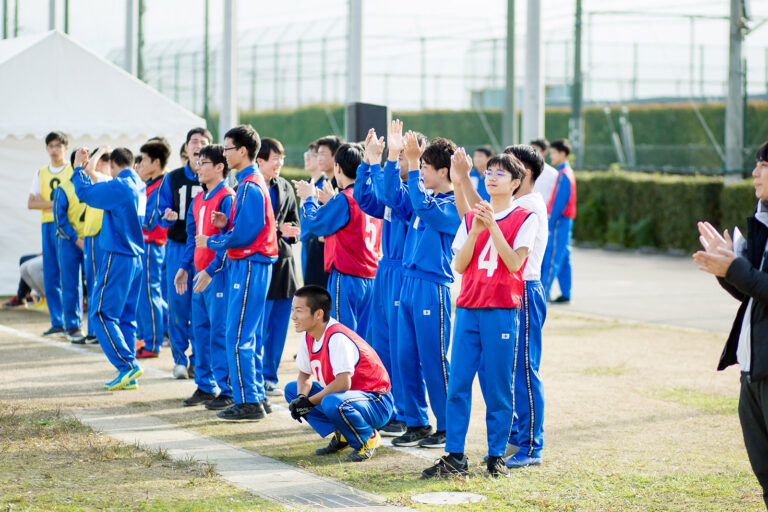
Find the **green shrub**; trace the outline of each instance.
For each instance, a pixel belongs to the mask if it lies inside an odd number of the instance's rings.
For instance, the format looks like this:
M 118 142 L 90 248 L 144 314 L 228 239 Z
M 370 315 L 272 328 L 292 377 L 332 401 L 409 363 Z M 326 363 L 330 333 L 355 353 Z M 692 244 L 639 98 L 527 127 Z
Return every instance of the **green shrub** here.
M 742 233 L 746 236 L 746 219 L 754 213 L 757 202 L 755 195 L 755 191 L 752 180 L 750 179 L 723 187 L 720 197 L 721 209 L 722 213 L 721 220 L 721 224 L 717 226 L 720 231 L 727 228 L 732 234 L 734 226 L 738 226 Z

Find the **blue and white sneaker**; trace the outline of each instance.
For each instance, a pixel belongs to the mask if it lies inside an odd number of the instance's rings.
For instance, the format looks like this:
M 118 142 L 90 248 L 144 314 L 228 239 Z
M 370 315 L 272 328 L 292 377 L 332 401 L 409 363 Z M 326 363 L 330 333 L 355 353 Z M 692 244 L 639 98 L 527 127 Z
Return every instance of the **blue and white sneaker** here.
M 106 388 L 111 391 L 122 389 L 132 381 L 142 376 L 143 375 L 143 371 L 141 367 L 137 365 L 129 370 L 119 373 L 115 379 L 104 384 Z
M 137 380 L 132 380 L 126 384 L 122 389 L 125 390 L 134 390 L 138 388 L 138 385 Z
M 519 452 L 508 458 L 505 463 L 507 467 L 512 468 L 520 468 L 535 465 L 539 465 L 542 461 L 542 457 L 530 457 L 523 453 Z

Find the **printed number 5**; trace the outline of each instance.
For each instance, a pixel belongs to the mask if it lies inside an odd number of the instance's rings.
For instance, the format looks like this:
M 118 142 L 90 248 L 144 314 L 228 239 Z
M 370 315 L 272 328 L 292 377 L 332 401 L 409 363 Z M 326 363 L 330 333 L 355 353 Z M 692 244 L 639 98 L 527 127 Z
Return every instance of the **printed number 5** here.
M 371 217 L 366 215 L 366 233 L 369 235 L 365 237 L 365 242 L 366 246 L 370 252 L 376 252 L 376 242 L 377 230 L 376 225 L 372 222 Z
M 485 269 L 486 271 L 487 277 L 491 278 L 498 266 L 498 254 L 490 237 L 482 250 L 479 257 L 478 264 L 478 269 Z

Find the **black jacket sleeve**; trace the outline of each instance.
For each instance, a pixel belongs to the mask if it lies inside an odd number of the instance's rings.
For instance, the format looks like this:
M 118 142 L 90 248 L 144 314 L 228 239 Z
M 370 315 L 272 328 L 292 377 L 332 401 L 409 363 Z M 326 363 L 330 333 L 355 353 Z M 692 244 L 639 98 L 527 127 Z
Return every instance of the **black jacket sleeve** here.
M 730 266 L 727 272 L 724 280 L 744 296 L 742 299 L 746 297 L 750 297 L 764 305 L 768 305 L 768 274 L 757 269 L 745 258 L 740 257 L 734 260 Z

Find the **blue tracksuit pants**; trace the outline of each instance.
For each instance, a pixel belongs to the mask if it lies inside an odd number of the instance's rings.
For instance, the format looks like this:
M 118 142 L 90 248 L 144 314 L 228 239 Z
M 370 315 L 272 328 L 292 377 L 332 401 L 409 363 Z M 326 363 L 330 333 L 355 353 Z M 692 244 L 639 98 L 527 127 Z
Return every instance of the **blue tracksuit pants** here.
M 99 342 L 107 358 L 121 373 L 137 366 L 135 354 L 136 312 L 142 272 L 140 257 L 111 252 L 104 252 L 94 291 L 95 322 L 95 331 Z
M 341 273 L 332 268 L 328 284 L 328 290 L 331 295 L 332 301 L 331 315 L 341 323 L 353 330 L 363 338 L 367 335 L 373 296 L 373 287 L 374 279 L 357 277 Z
M 403 397 L 403 390 L 399 366 L 397 362 L 397 318 L 402 280 L 402 261 L 382 259 L 379 264 L 373 287 L 373 306 L 371 310 L 368 335 L 364 338 L 369 342 L 381 359 L 390 377 L 394 402 L 394 409 L 393 418 L 399 421 L 405 421 Z
M 62 307 L 62 293 L 61 278 L 59 269 L 58 256 L 57 230 L 54 222 L 41 223 L 43 264 L 44 284 L 47 306 L 49 313 L 51 325 L 55 327 L 64 327 L 64 317 Z
M 267 300 L 265 306 L 263 344 L 263 379 L 277 384 L 278 380 L 277 373 L 282 356 L 288 329 L 290 319 L 292 303 L 292 298 L 284 298 L 286 299 Z
M 232 259 L 229 271 L 229 285 L 226 332 L 226 342 L 230 381 L 234 402 L 238 404 L 259 402 L 265 399 L 263 380 L 263 360 L 261 352 L 266 297 L 272 273 L 272 264 L 248 259 Z
M 481 377 L 484 381 L 483 391 L 487 409 L 486 414 L 487 439 L 490 456 L 500 457 L 504 455 L 513 415 L 512 368 L 514 359 L 518 309 L 477 309 L 457 308 L 451 358 L 453 362 L 446 409 L 446 415 L 451 418 L 446 430 L 446 453 L 463 453 L 469 424 L 472 398 L 472 385 L 476 374 L 482 365 Z
M 58 237 L 57 244 L 57 252 L 61 287 L 64 322 L 65 329 L 80 328 L 82 323 L 82 278 L 83 252 L 73 241 Z
M 186 352 L 191 345 L 192 331 L 190 327 L 191 299 L 193 284 L 193 272 L 188 272 L 187 292 L 182 295 L 178 294 L 174 285 L 174 279 L 181 265 L 182 258 L 185 250 L 185 245 L 168 239 L 166 251 L 167 278 L 169 321 L 169 333 L 174 363 L 185 366 L 194 365 L 194 347 L 188 359 Z
M 519 451 L 530 457 L 540 457 L 543 446 L 544 391 L 541 377 L 539 372 L 542 350 L 542 329 L 546 316 L 546 299 L 541 282 L 537 281 L 524 281 L 522 304 L 518 318 L 519 328 L 515 349 L 515 361 L 513 369 L 514 399 L 514 416 L 508 443 L 519 447 Z
M 397 350 L 403 388 L 406 424 L 410 427 L 429 425 L 429 420 L 425 392 L 425 382 L 433 414 L 436 418 L 438 431 L 446 431 L 445 411 L 450 369 L 447 353 L 450 342 L 450 319 L 451 305 L 449 286 L 405 275 L 402 282 L 398 319 Z
M 161 280 L 161 265 L 165 257 L 165 245 L 159 245 L 150 242 L 145 244 L 145 252 L 142 256 L 142 272 L 141 287 L 138 304 L 137 318 L 139 326 L 138 337 L 145 341 L 145 349 L 154 352 L 159 352 L 162 344 L 164 332 L 162 323 L 163 313 L 167 306 L 162 297 L 162 289 L 164 284 Z
M 359 449 L 373 435 L 373 431 L 382 427 L 389 421 L 393 408 L 393 399 L 390 392 L 383 394 L 353 390 L 349 390 L 345 392 L 329 394 L 304 417 L 312 427 L 321 437 L 325 437 L 338 429 L 353 449 Z M 297 397 L 297 381 L 292 381 L 286 385 L 284 393 L 288 403 Z M 317 382 L 313 382 L 308 396 L 316 394 L 324 388 Z
M 92 236 L 84 237 L 84 268 L 87 294 L 89 302 L 88 313 L 88 325 L 87 332 L 88 336 L 95 336 L 94 326 L 96 321 L 95 313 L 96 307 L 96 301 L 94 293 L 95 284 L 103 253 L 98 244 L 98 235 Z
M 227 358 L 226 340 L 227 296 L 228 282 L 227 271 L 226 267 L 213 276 L 210 283 L 202 293 L 193 293 L 192 300 L 192 327 L 194 331 L 195 374 L 194 379 L 198 388 L 207 393 L 214 393 L 218 391 L 220 395 L 232 397 L 232 391 L 229 384 L 229 368 Z
M 162 262 L 161 269 L 161 284 L 162 282 L 161 290 L 163 301 L 166 305 L 163 311 L 163 330 L 164 336 L 169 336 L 169 322 L 168 305 L 169 301 L 168 297 L 167 274 L 167 259 L 168 258 L 164 257 Z
M 571 298 L 571 265 L 570 261 L 571 249 L 571 238 L 574 219 L 561 217 L 555 223 L 554 229 L 550 230 L 547 246 L 541 268 L 542 282 L 544 286 L 545 297 L 549 297 L 555 279 L 557 277 L 562 296 Z

